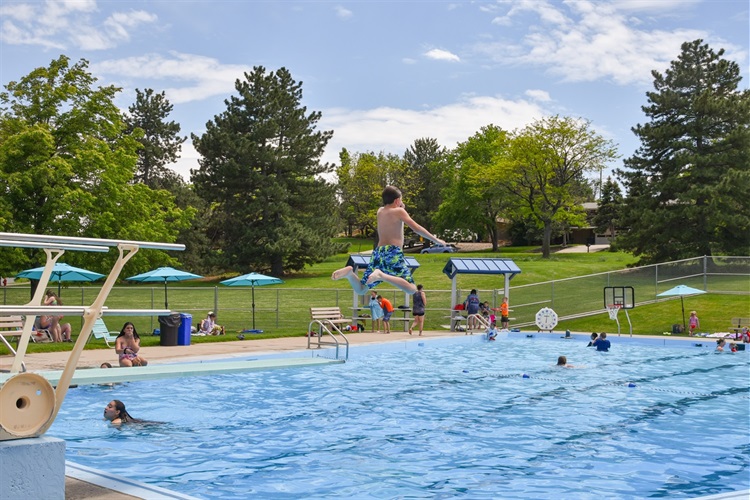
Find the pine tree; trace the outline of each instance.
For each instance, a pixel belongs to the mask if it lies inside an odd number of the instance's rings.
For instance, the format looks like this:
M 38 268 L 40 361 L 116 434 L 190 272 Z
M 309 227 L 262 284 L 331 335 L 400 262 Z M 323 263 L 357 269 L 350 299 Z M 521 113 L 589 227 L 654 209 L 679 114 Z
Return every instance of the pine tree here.
M 413 219 L 419 221 L 421 225 L 431 231 L 435 229 L 432 221 L 442 201 L 442 191 L 447 187 L 448 179 L 446 172 L 447 164 L 444 160 L 448 152 L 433 138 L 422 138 L 416 140 L 404 153 L 403 157 L 405 161 L 409 182 L 397 184 L 410 200 L 409 212 Z
M 174 163 L 185 139 L 179 136 L 180 125 L 173 121 L 165 121 L 173 109 L 173 105 L 167 100 L 164 92 L 156 94 L 151 88 L 144 91 L 136 89 L 136 102 L 128 108 L 129 114 L 125 118 L 128 133 L 132 133 L 139 129 L 143 132 L 143 136 L 138 139 L 142 146 L 138 153 L 137 171 L 134 179 L 153 188 L 161 188 L 172 184 L 177 180 L 173 172 L 165 167 L 168 163 Z
M 616 228 L 622 215 L 623 205 L 623 198 L 621 189 L 617 182 L 616 182 L 609 176 L 602 186 L 602 192 L 597 211 L 592 221 L 596 227 L 597 232 L 602 233 L 608 229 L 613 242 L 616 236 Z
M 331 240 L 338 228 L 334 188 L 320 176 L 332 172 L 332 166 L 318 162 L 333 132 L 316 132 L 315 127 L 321 116 L 319 112 L 308 113 L 302 105 L 302 84 L 294 81 L 288 70 L 282 68 L 275 72 L 268 72 L 262 67 L 256 67 L 235 83 L 236 94 L 225 101 L 226 110 L 207 123 L 206 132 L 201 136 L 192 135 L 196 150 L 202 155 L 199 169 L 192 171 L 192 182 L 206 200 L 212 203 L 212 228 L 215 232 L 214 247 L 221 255 L 225 268 L 241 272 L 268 271 L 277 276 L 323 259 L 340 249 Z
M 741 79 L 739 65 L 723 58 L 724 49 L 715 52 L 700 40 L 683 43 L 681 53 L 664 75 L 656 71 L 652 72 L 655 90 L 647 93 L 648 105 L 642 108 L 651 121 L 632 129 L 642 142 L 635 154 L 624 162 L 624 169 L 616 171 L 627 188 L 626 208 L 623 223 L 628 229 L 627 236 L 621 239 L 621 246 L 641 257 L 642 264 L 714 254 L 747 255 L 750 247 L 750 102 L 749 90 L 737 90 Z

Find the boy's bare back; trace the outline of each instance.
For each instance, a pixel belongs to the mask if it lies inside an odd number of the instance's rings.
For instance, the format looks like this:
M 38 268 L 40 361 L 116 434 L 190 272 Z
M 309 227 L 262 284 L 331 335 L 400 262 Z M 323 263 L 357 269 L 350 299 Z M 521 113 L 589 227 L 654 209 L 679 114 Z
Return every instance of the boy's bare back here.
M 406 211 L 402 202 L 401 197 L 395 201 L 378 209 L 377 216 L 379 241 L 377 246 L 392 245 L 402 247 L 404 242 L 403 227 L 405 223 L 416 233 L 425 237 L 432 235 L 412 219 Z M 436 242 L 444 243 L 441 240 L 435 239 Z

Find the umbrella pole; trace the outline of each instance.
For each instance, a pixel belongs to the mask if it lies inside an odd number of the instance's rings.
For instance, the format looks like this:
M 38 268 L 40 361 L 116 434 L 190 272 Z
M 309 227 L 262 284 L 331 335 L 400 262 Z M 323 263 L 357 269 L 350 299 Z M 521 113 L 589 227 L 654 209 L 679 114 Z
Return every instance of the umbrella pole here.
M 254 290 L 254 285 L 252 285 L 252 327 L 254 331 L 255 329 L 255 309 Z
M 165 309 L 169 309 L 168 304 L 167 286 L 167 282 L 166 277 L 164 281 L 165 300 Z
M 683 323 L 683 330 L 684 334 L 687 330 L 686 325 L 685 315 L 684 300 L 684 299 L 682 295 L 680 296 L 681 300 L 682 311 Z

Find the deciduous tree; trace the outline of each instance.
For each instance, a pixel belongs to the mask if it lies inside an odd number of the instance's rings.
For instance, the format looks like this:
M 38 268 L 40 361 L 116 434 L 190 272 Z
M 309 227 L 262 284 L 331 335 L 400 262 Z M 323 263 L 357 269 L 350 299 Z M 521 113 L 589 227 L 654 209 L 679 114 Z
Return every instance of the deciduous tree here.
M 508 193 L 514 197 L 516 209 L 522 217 L 530 216 L 543 227 L 542 255 L 547 259 L 550 255 L 550 243 L 555 224 L 566 225 L 579 225 L 585 222 L 585 215 L 581 204 L 584 200 L 583 194 L 591 192 L 585 177 L 588 172 L 597 171 L 616 156 L 616 151 L 611 141 L 606 140 L 592 130 L 589 122 L 566 117 L 553 116 L 539 120 L 521 130 L 514 133 L 512 138 L 509 159 L 505 164 L 503 183 Z
M 383 153 L 379 155 L 372 153 L 360 153 L 350 154 L 345 148 L 340 154 L 341 165 L 336 170 L 338 180 L 338 192 L 340 199 L 340 206 L 341 216 L 347 226 L 347 232 L 351 237 L 355 228 L 364 236 L 371 235 L 377 229 L 376 216 L 377 210 L 382 204 L 382 192 L 388 181 L 389 175 L 388 171 L 393 167 L 392 163 L 401 161 L 392 155 L 388 156 Z
M 750 91 L 737 89 L 742 77 L 737 63 L 723 58 L 724 50 L 714 51 L 700 40 L 683 43 L 680 55 L 663 74 L 653 70 L 654 90 L 647 93 L 648 104 L 642 108 L 650 121 L 632 129 L 642 143 L 635 154 L 624 161 L 624 168 L 617 171 L 627 189 L 625 224 L 628 228 L 627 235 L 619 244 L 641 257 L 642 264 L 713 254 L 747 255 L 750 247 Z
M 18 81 L 9 82 L 0 96 L 3 107 L 0 121 L 0 225 L 3 231 L 88 237 L 173 242 L 179 230 L 189 224 L 189 215 L 176 207 L 169 193 L 132 184 L 137 155 L 138 142 L 126 132 L 121 113 L 112 101 L 119 89 L 113 86 L 95 87 L 96 79 L 87 71 L 88 63 L 84 59 L 72 65 L 66 56 L 61 56 L 46 67 L 39 67 Z M 0 259 L 3 273 L 21 270 L 21 266 L 38 265 L 42 257 L 32 252 L 10 252 Z M 163 252 L 141 251 L 129 262 L 128 269 L 136 273 L 158 264 L 171 263 L 175 261 Z M 85 261 L 88 268 L 105 271 L 113 259 L 112 255 L 71 253 L 64 258 L 70 265 Z
M 493 251 L 498 251 L 498 234 L 497 225 L 498 219 L 508 208 L 507 198 L 503 192 L 503 174 L 501 167 L 508 154 L 509 142 L 508 133 L 499 127 L 491 125 L 482 128 L 465 142 L 459 144 L 451 153 L 448 161 L 452 166 L 454 178 L 444 193 L 444 201 L 440 207 L 437 218 L 442 229 L 468 229 L 474 232 L 488 235 L 493 244 Z

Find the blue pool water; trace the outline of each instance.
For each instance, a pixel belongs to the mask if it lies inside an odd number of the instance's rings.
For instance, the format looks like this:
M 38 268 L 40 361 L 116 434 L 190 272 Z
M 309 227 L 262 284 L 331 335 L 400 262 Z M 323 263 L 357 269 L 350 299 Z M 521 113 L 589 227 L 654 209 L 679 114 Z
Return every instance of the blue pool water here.
M 350 361 L 342 365 L 122 384 L 112 387 L 90 386 L 71 390 L 49 435 L 66 439 L 68 460 L 202 498 L 469 498 L 687 498 L 750 488 L 750 352 L 716 354 L 706 349 L 657 347 L 614 342 L 611 353 L 596 353 L 581 340 L 557 341 L 523 338 L 493 342 L 425 342 L 389 352 L 387 348 L 362 356 L 354 349 Z M 134 417 L 167 422 L 159 426 L 112 428 L 100 419 L 104 407 L 111 399 L 123 400 Z M 562 369 L 552 366 L 561 353 L 580 369 Z

